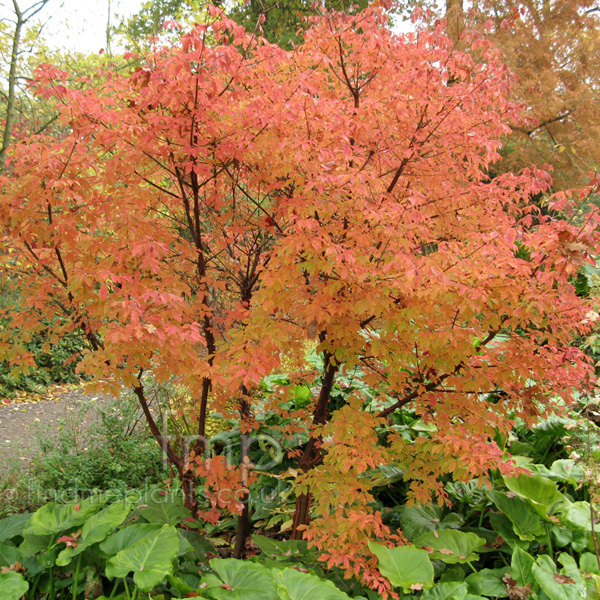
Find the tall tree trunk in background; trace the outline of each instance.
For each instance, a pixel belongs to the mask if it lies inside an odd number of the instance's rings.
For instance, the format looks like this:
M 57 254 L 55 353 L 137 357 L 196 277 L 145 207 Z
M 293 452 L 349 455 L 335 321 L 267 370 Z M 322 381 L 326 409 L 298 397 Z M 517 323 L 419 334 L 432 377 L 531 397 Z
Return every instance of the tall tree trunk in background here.
M 6 152 L 11 142 L 15 118 L 15 103 L 18 61 L 22 29 L 25 22 L 22 13 L 16 0 L 13 0 L 13 5 L 16 17 L 15 28 L 11 52 L 10 65 L 8 80 L 8 88 L 5 123 L 2 141 L 2 146 L 0 150 L 0 172 L 5 168 Z
M 445 15 L 447 23 L 447 33 L 450 38 L 458 49 L 460 49 L 459 39 L 465 25 L 463 0 L 446 0 L 446 11 Z
M 111 28 L 111 0 L 108 0 L 107 12 L 106 35 L 106 52 L 109 57 L 112 57 L 111 46 L 112 35 Z
M 14 22 L 15 27 L 13 36 L 8 79 L 8 90 L 6 108 L 5 124 L 2 139 L 2 144 L 0 150 L 0 173 L 5 169 L 6 153 L 11 143 L 15 121 L 16 109 L 16 91 L 18 75 L 18 66 L 22 33 L 24 25 L 41 10 L 50 0 L 40 0 L 23 11 L 19 6 L 17 0 L 13 0 L 13 8 L 16 19 Z

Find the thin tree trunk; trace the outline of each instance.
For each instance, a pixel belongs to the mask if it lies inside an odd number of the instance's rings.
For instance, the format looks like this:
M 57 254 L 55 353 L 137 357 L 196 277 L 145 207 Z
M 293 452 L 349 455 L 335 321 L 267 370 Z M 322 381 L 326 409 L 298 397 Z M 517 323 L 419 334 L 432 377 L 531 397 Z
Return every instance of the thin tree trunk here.
M 336 375 L 340 366 L 334 362 L 333 358 L 329 353 L 325 353 L 324 375 L 316 405 L 313 414 L 313 425 L 320 425 L 326 422 L 328 413 L 329 402 Z M 310 520 L 310 506 L 311 498 L 310 491 L 298 496 L 294 513 L 291 539 L 301 539 L 303 530 Z M 298 471 L 306 473 L 320 462 L 321 455 L 320 444 L 320 438 L 311 436 L 298 465 Z
M 111 44 L 112 35 L 111 34 L 111 0 L 108 0 L 108 4 L 106 30 L 106 52 L 109 57 L 112 57 Z
M 464 13 L 463 0 L 446 0 L 446 7 L 447 35 L 454 43 L 457 48 L 460 44 L 459 39 L 464 29 L 465 24 Z
M 239 559 L 244 557 L 246 548 L 246 541 L 250 533 L 249 494 L 246 492 L 240 500 L 243 504 L 243 509 L 238 518 L 233 554 L 233 558 Z M 248 433 L 241 434 L 241 446 L 240 465 L 242 476 L 242 485 L 248 487 L 247 472 L 247 467 L 250 461 L 250 445 L 251 439 Z M 243 399 L 240 404 L 240 414 L 242 424 L 250 415 L 250 405 L 248 401 Z
M 13 37 L 8 82 L 8 91 L 5 124 L 0 152 L 0 172 L 5 169 L 6 154 L 7 150 L 11 143 L 15 119 L 16 88 L 18 63 L 22 29 L 24 22 L 23 15 L 16 0 L 12 0 L 16 17 L 15 30 Z
M 17 0 L 12 0 L 13 4 L 13 9 L 16 17 L 15 28 L 13 36 L 8 79 L 8 89 L 6 109 L 5 123 L 0 150 L 0 173 L 6 169 L 6 157 L 7 151 L 11 144 L 16 116 L 16 92 L 18 73 L 18 67 L 22 33 L 24 25 L 34 16 L 40 12 L 50 0 L 40 0 L 23 11 L 19 6 Z
M 250 464 L 250 452 L 251 438 L 246 429 L 248 423 L 252 416 L 250 401 L 248 399 L 250 395 L 248 390 L 243 384 L 241 387 L 242 397 L 239 404 L 240 426 L 242 430 L 241 439 L 240 460 L 241 482 L 244 487 L 248 489 L 248 468 Z M 250 524 L 249 493 L 246 491 L 240 499 L 243 504 L 243 509 L 238 518 L 233 555 L 234 558 L 244 558 L 246 547 L 246 542 L 251 530 Z

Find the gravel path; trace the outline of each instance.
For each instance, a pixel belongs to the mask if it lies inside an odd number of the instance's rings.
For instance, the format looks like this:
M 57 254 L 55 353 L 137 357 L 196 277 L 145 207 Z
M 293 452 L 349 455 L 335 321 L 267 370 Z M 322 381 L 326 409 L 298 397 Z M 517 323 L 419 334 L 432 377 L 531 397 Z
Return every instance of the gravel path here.
M 62 386 L 51 390 L 46 394 L 38 396 L 30 395 L 25 402 L 19 401 L 0 405 L 0 472 L 20 467 L 26 470 L 32 458 L 39 449 L 37 441 L 39 436 L 56 438 L 63 427 L 77 428 L 76 434 L 85 435 L 85 428 L 81 425 L 79 416 L 82 410 L 88 409 L 85 420 L 86 424 L 91 423 L 97 414 L 96 407 L 108 402 L 105 396 L 86 394 L 83 388 L 76 388 L 72 386 Z

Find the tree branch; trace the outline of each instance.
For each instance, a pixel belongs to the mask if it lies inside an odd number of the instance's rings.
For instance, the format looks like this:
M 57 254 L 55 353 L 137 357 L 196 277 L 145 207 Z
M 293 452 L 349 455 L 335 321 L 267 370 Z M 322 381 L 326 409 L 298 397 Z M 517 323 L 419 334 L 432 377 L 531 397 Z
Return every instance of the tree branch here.
M 543 128 L 555 122 L 558 122 L 563 120 L 570 116 L 573 112 L 572 108 L 565 111 L 565 112 L 560 114 L 555 117 L 550 118 L 538 123 L 537 126 L 531 129 L 528 129 L 524 127 L 510 125 L 511 129 L 518 132 L 523 133 L 529 137 L 538 130 Z

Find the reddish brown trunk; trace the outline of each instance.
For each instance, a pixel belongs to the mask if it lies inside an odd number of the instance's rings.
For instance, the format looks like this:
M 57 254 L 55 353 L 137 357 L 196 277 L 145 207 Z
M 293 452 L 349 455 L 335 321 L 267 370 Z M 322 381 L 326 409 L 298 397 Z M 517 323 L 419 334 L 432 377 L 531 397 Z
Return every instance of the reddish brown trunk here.
M 195 479 L 192 472 L 188 471 L 184 473 L 179 473 L 184 499 L 184 504 L 191 512 L 194 519 L 198 519 L 198 505 L 196 493 Z
M 249 496 L 246 492 L 241 500 L 245 506 L 238 517 L 238 521 L 233 554 L 233 558 L 244 558 L 246 547 L 246 541 L 250 533 L 250 523 Z M 250 436 L 246 433 L 242 433 L 241 438 L 240 464 L 242 471 L 242 485 L 246 488 L 248 484 L 246 467 L 250 462 Z M 242 385 L 242 392 L 244 396 L 240 402 L 239 409 L 241 421 L 242 424 L 247 423 L 251 416 L 250 404 L 245 398 L 249 396 L 248 390 Z
M 296 539 L 294 540 L 302 539 L 302 534 L 304 527 L 310 522 L 310 509 L 311 495 L 309 493 L 299 495 L 296 501 L 296 505 L 293 519 L 293 523 L 291 539 Z
M 325 353 L 324 360 L 324 374 L 319 396 L 313 414 L 313 425 L 319 425 L 326 422 L 328 413 L 328 405 L 336 375 L 339 367 L 333 360 L 331 354 Z M 301 494 L 297 499 L 295 511 L 293 517 L 292 539 L 301 539 L 303 529 L 310 523 L 310 491 L 305 494 Z M 298 465 L 299 471 L 306 473 L 320 462 L 321 458 L 320 443 L 320 438 L 311 436 Z

